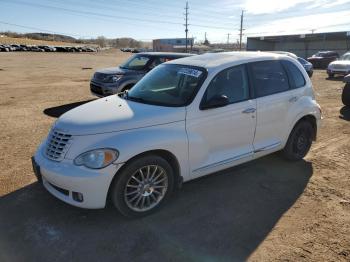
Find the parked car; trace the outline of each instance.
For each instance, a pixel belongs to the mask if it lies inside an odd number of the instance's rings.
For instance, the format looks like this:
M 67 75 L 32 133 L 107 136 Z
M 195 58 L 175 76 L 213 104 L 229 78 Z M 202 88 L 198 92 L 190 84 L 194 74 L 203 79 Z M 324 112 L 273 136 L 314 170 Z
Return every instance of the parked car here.
M 12 51 L 22 51 L 20 45 L 15 44 L 11 44 L 13 45 L 10 45 L 12 49 Z
M 93 101 L 65 113 L 56 121 L 45 141 L 41 144 L 32 160 L 35 173 L 49 192 L 63 201 L 75 206 L 86 208 L 104 208 L 108 194 L 116 208 L 124 215 L 132 217 L 144 216 L 156 210 L 168 200 L 172 193 L 181 183 L 282 150 L 283 155 L 289 160 L 301 160 L 309 151 L 312 141 L 316 139 L 317 130 L 321 116 L 321 110 L 315 99 L 311 82 L 302 66 L 294 59 L 284 56 L 260 52 L 234 52 L 199 55 L 171 61 L 160 65 L 150 72 L 128 92 Z
M 313 72 L 313 67 L 312 63 L 311 63 L 300 57 L 297 57 L 297 59 L 302 65 L 306 71 L 310 78 L 311 76 L 312 78 Z
M 46 52 L 55 52 L 56 50 L 56 48 L 54 47 L 49 46 L 45 45 L 40 45 L 37 47 L 45 51 Z
M 106 96 L 114 94 L 128 90 L 142 78 L 145 74 L 158 65 L 167 61 L 184 57 L 191 56 L 191 54 L 179 53 L 165 53 L 152 52 L 148 53 L 140 53 L 135 55 L 131 57 L 125 62 L 121 65 L 117 67 L 103 69 L 96 71 L 91 80 L 90 85 L 90 89 L 93 95 L 100 97 Z
M 342 92 L 342 101 L 344 105 L 350 107 L 350 74 L 344 77 L 344 79 L 345 85 Z
M 338 60 L 332 62 L 328 65 L 327 69 L 327 73 L 329 77 L 329 78 L 333 78 L 335 74 L 342 75 L 346 76 L 344 75 L 350 74 L 350 52 L 346 53 Z
M 9 52 L 10 50 L 8 46 L 4 45 L 0 45 L 0 52 Z
M 295 59 L 299 58 L 297 56 L 297 55 L 294 54 L 294 53 L 283 51 L 270 51 L 268 52 L 279 54 L 283 54 L 291 57 Z
M 45 52 L 45 50 L 40 48 L 37 46 L 28 46 L 30 51 L 37 52 Z
M 331 51 L 322 51 L 318 52 L 311 57 L 307 58 L 308 62 L 312 63 L 314 68 L 323 68 L 321 69 L 327 68 L 328 64 L 332 62 L 339 58 L 339 54 L 337 52 Z

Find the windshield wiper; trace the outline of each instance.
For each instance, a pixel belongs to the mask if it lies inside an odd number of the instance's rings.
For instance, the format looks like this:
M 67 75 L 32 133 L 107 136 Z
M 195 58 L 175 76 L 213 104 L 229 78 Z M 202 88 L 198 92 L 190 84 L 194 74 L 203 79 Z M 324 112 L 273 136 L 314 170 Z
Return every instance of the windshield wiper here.
M 126 91 L 125 91 L 121 93 L 120 93 L 125 100 L 128 100 L 137 102 L 146 103 L 146 100 L 142 98 L 138 97 L 129 96 L 128 91 L 127 89 Z
M 131 101 L 143 103 L 147 103 L 148 102 L 144 99 L 139 97 L 134 97 L 127 95 L 127 92 L 126 95 L 126 99 Z

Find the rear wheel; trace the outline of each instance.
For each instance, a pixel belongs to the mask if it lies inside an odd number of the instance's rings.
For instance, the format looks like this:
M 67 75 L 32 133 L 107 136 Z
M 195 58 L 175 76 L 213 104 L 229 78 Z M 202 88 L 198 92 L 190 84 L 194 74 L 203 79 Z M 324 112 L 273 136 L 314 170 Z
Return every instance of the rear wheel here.
M 312 126 L 310 122 L 303 120 L 296 124 L 289 136 L 287 143 L 284 149 L 283 150 L 283 154 L 285 158 L 292 161 L 296 161 L 300 160 L 305 157 L 308 152 L 310 149 L 312 142 L 313 135 L 314 131 Z
M 344 88 L 342 94 L 342 101 L 344 105 L 349 106 L 350 106 L 350 83 L 347 83 Z
M 112 186 L 111 197 L 114 205 L 122 214 L 128 217 L 140 217 L 148 215 L 161 207 L 166 201 L 172 193 L 174 186 L 174 173 L 168 162 L 162 158 L 156 155 L 149 155 L 136 159 L 128 164 L 117 177 Z

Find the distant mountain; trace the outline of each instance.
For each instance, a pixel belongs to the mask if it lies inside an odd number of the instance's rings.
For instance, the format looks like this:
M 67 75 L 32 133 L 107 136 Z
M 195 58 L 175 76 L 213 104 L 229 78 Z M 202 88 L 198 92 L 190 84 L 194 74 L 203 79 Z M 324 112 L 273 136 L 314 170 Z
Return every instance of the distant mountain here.
M 38 40 L 52 41 L 65 42 L 83 44 L 96 44 L 102 47 L 113 47 L 118 48 L 129 47 L 133 48 L 146 47 L 150 47 L 152 43 L 148 42 L 144 42 L 135 40 L 136 39 L 126 37 L 122 38 L 108 39 L 102 36 L 100 36 L 95 39 L 77 39 L 73 37 L 59 34 L 41 33 L 19 33 L 13 32 L 7 31 L 9 32 L 0 32 L 0 34 L 5 35 L 9 37 L 20 38 L 26 38 Z
M 26 33 L 6 32 L 0 32 L 0 33 L 9 37 L 22 38 L 26 38 L 38 40 L 52 41 L 67 42 L 74 43 L 79 41 L 76 38 L 69 36 L 57 34 L 41 33 L 35 33 L 37 32 L 31 33 Z

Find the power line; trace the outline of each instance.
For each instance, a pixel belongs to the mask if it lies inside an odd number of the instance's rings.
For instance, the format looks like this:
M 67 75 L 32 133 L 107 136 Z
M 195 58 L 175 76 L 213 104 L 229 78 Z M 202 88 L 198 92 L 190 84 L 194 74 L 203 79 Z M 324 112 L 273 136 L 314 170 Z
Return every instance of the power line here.
M 76 13 L 80 14 L 91 15 L 101 17 L 115 18 L 116 19 L 127 20 L 145 22 L 160 24 L 158 23 L 176 25 L 181 25 L 181 23 L 177 22 L 173 22 L 165 20 L 144 19 L 127 17 L 125 16 L 118 16 L 99 13 L 95 12 L 87 11 L 82 11 L 74 9 L 65 8 L 61 7 L 45 5 L 40 4 L 17 1 L 1 0 L 5 1 L 10 4 L 14 4 L 25 5 L 34 7 L 50 9 L 54 10 L 58 10 L 71 13 Z M 215 26 L 210 26 L 199 24 L 191 24 L 192 26 L 197 27 L 206 28 L 219 29 L 226 30 L 231 28 Z
M 185 14 L 185 27 L 186 43 L 186 54 L 188 51 L 188 14 L 189 16 L 188 9 L 189 11 L 188 1 L 186 1 Z

